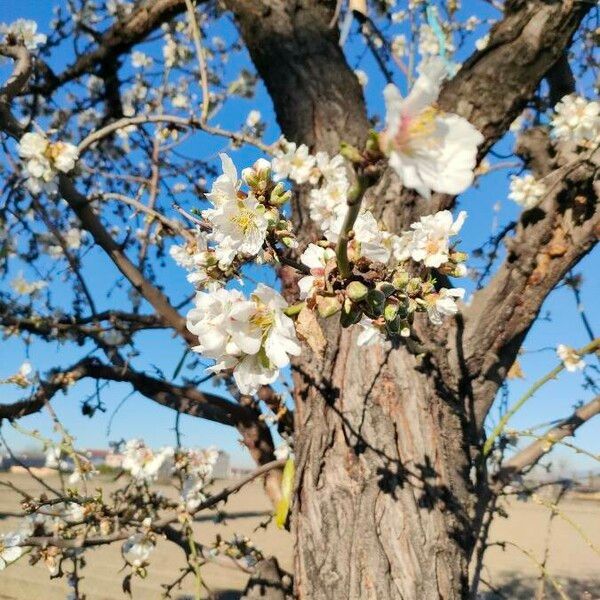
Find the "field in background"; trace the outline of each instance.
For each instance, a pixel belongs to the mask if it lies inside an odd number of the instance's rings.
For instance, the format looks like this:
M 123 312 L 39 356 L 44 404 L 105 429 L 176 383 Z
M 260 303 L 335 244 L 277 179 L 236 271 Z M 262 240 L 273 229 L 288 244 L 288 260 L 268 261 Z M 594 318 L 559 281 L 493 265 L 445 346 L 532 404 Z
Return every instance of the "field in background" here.
M 265 555 L 276 554 L 284 570 L 292 570 L 291 536 L 271 525 L 266 529 L 259 527 L 270 515 L 270 505 L 262 491 L 260 483 L 253 483 L 231 498 L 226 507 L 228 518 L 225 525 L 215 525 L 211 518 L 214 513 L 204 515 L 195 525 L 197 540 L 209 545 L 217 533 L 225 536 L 237 533 L 249 536 Z M 547 569 L 565 589 L 572 600 L 600 600 L 600 557 L 564 519 L 557 517 L 553 523 Z M 485 599 L 506 598 L 513 600 L 533 600 L 537 582 L 538 571 L 531 560 L 516 548 L 495 546 L 488 552 L 483 577 L 501 591 L 503 595 L 484 595 Z M 532 553 L 539 560 L 543 554 L 548 522 L 548 510 L 531 502 L 526 503 L 515 501 L 505 507 L 509 518 L 497 520 L 492 529 L 491 539 L 495 541 L 509 540 Z M 68 588 L 63 580 L 49 580 L 47 569 L 41 565 L 29 567 L 26 556 L 0 574 L 0 600 L 64 600 Z M 126 597 L 121 590 L 121 582 L 126 572 L 116 573 L 122 566 L 118 544 L 86 552 L 88 564 L 84 571 L 83 589 L 89 600 L 112 600 Z M 138 578 L 133 580 L 133 600 L 152 600 L 161 598 L 161 584 L 174 580 L 183 564 L 181 550 L 163 540 L 152 555 L 148 578 L 144 580 Z M 565 515 L 580 526 L 587 536 L 596 546 L 600 546 L 600 501 L 569 499 L 559 505 Z M 208 564 L 201 570 L 205 581 L 219 599 L 234 600 L 243 589 L 248 576 L 238 571 Z M 0 513 L 19 511 L 14 492 L 0 486 Z M 26 475 L 2 473 L 1 479 L 8 480 L 31 493 L 38 489 Z M 191 579 L 180 590 L 173 593 L 173 599 L 193 598 L 193 583 Z M 12 530 L 17 522 L 14 517 L 0 518 L 0 533 Z M 226 482 L 218 482 L 213 487 L 218 491 Z M 559 597 L 549 592 L 548 598 Z M 104 481 L 102 485 L 106 488 L 111 486 Z

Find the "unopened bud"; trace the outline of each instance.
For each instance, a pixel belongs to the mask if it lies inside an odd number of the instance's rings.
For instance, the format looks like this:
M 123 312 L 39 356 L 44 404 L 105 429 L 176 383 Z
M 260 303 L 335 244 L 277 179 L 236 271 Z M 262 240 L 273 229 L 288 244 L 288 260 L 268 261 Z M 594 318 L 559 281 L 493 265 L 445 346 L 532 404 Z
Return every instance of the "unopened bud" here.
M 342 327 L 348 327 L 359 322 L 362 316 L 362 311 L 360 307 L 356 304 L 349 299 L 351 298 L 346 298 L 343 305 L 342 310 L 340 321 Z
M 280 181 L 274 188 L 271 192 L 269 199 L 269 203 L 275 206 L 281 206 L 290 200 L 292 195 L 290 191 L 285 189 L 285 186 Z
M 380 291 L 387 297 L 388 297 L 393 294 L 396 290 L 394 286 L 391 283 L 383 281 L 385 282 L 380 282 L 376 284 L 376 289 Z
M 390 323 L 394 321 L 398 314 L 399 310 L 399 306 L 396 302 L 388 301 L 384 308 L 384 317 L 386 321 Z
M 361 154 L 359 150 L 355 147 L 342 141 L 340 145 L 340 154 L 351 162 L 354 163 L 361 163 L 363 159 Z
M 382 292 L 378 290 L 370 290 L 366 297 L 366 301 L 369 307 L 373 313 L 377 316 L 381 315 L 383 313 L 384 305 L 386 298 Z
M 317 296 L 317 308 L 318 312 L 321 317 L 326 318 L 332 316 L 341 310 L 342 307 L 341 304 L 337 298 L 333 296 Z
M 395 271 L 392 281 L 392 285 L 398 290 L 401 290 L 405 288 L 409 280 L 409 276 L 408 272 L 404 271 Z
M 468 258 L 468 254 L 463 252 L 455 251 L 454 251 L 450 253 L 449 257 L 452 262 L 456 263 L 460 263 L 465 262 Z
M 351 300 L 355 302 L 359 302 L 363 300 L 366 296 L 369 290 L 365 285 L 358 281 L 353 281 L 348 284 L 346 289 L 347 295 Z

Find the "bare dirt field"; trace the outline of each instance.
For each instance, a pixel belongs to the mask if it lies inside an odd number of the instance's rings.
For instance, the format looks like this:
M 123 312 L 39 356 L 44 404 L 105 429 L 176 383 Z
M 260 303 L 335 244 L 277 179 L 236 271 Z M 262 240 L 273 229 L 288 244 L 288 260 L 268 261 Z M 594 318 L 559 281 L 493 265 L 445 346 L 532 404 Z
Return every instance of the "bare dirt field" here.
M 513 501 L 506 507 L 508 518 L 498 519 L 492 528 L 491 539 L 498 542 L 509 540 L 521 548 L 493 546 L 487 554 L 483 578 L 497 589 L 498 593 L 485 593 L 482 598 L 489 599 L 504 598 L 530 600 L 534 599 L 539 570 L 532 559 L 540 560 L 544 552 L 549 510 L 531 502 Z M 566 597 L 576 600 L 600 600 L 600 556 L 596 553 L 600 542 L 600 501 L 567 500 L 560 504 L 565 518 L 555 517 L 551 532 L 548 571 L 559 585 L 563 585 Z M 247 535 L 265 555 L 275 554 L 285 570 L 292 571 L 292 551 L 290 534 L 271 525 L 266 529 L 259 527 L 270 515 L 270 506 L 259 483 L 253 483 L 231 498 L 226 507 L 228 517 L 225 524 L 217 525 L 211 520 L 214 514 L 204 513 L 195 525 L 197 540 L 209 545 L 218 533 L 225 536 L 235 533 Z M 68 588 L 63 580 L 50 580 L 46 568 L 40 564 L 30 567 L 24 558 L 0 573 L 0 599 L 21 600 L 64 600 Z M 123 565 L 118 544 L 87 551 L 88 563 L 84 571 L 83 589 L 89 600 L 109 600 L 126 597 L 121 590 L 121 582 L 127 571 L 118 572 Z M 152 555 L 148 578 L 134 579 L 133 586 L 133 600 L 152 600 L 161 598 L 163 590 L 160 584 L 174 581 L 183 563 L 181 549 L 163 540 Z M 239 598 L 248 576 L 236 570 L 208 564 L 201 570 L 204 579 L 217 598 L 228 600 Z M 14 517 L 6 517 L 2 514 L 19 510 L 14 492 L 0 486 L 0 533 L 14 529 L 17 521 Z M 12 481 L 22 488 L 34 492 L 37 488 L 27 476 L 16 474 L 1 474 L 0 479 Z M 173 598 L 180 600 L 193 597 L 193 584 L 191 580 L 173 593 Z M 583 538 L 568 520 L 580 527 L 587 539 Z M 561 597 L 549 588 L 547 598 Z M 220 482 L 213 486 L 216 491 L 226 483 Z M 526 556 L 523 550 L 531 553 L 531 557 Z

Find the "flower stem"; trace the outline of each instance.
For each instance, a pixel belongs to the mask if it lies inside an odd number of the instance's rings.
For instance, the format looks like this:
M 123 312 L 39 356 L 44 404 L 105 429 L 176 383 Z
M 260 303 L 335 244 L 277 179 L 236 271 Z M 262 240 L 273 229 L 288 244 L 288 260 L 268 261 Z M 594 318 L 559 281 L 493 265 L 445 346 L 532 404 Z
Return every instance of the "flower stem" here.
M 347 252 L 348 242 L 350 241 L 349 234 L 353 227 L 359 214 L 362 200 L 366 191 L 372 184 L 372 180 L 364 175 L 358 175 L 355 183 L 349 191 L 347 199 L 347 204 L 348 208 L 336 248 L 336 254 L 339 274 L 343 278 L 349 277 L 350 269 Z
M 543 377 L 536 381 L 527 391 L 502 417 L 486 441 L 483 448 L 483 457 L 486 457 L 491 451 L 495 441 L 502 433 L 507 423 L 514 414 L 546 383 L 557 376 L 565 367 L 564 363 L 561 361 L 558 365 Z M 593 352 L 600 348 L 600 338 L 597 338 L 580 349 L 576 351 L 579 357 Z

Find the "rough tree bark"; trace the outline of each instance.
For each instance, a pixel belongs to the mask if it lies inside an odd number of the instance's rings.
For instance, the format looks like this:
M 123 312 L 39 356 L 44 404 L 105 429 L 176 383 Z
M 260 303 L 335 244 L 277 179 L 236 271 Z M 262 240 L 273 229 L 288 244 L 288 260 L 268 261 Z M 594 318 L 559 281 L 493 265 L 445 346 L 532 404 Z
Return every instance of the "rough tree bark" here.
M 477 533 L 481 504 L 477 498 L 486 496 L 486 475 L 477 458 L 482 442 L 469 383 L 471 376 L 464 363 L 460 323 L 434 335 L 423 322 L 416 328 L 427 351 L 417 356 L 404 346 L 390 351 L 357 349 L 353 332 L 325 323 L 328 345 L 322 357 L 307 353 L 294 363 L 296 419 L 295 426 L 296 486 L 292 525 L 296 541 L 295 588 L 298 598 L 315 600 L 339 598 L 384 599 L 456 599 L 468 596 L 468 564 Z M 335 1 L 298 0 L 294 2 L 227 0 L 254 62 L 272 98 L 281 129 L 288 139 L 335 154 L 341 141 L 362 144 L 369 126 L 360 87 L 337 44 L 337 29 L 329 27 Z M 442 93 L 440 105 L 469 119 L 485 134 L 484 152 L 502 135 L 562 53 L 585 12 L 581 6 L 568 8 L 556 2 L 507 2 L 505 19 L 495 27 L 487 50 L 475 54 Z M 437 195 L 429 203 L 401 191 L 397 178 L 387 172 L 370 201 L 392 230 L 401 230 L 419 215 L 453 205 L 453 198 Z M 312 234 L 302 195 L 298 194 L 294 217 L 307 242 Z M 282 273 L 287 294 L 294 295 L 294 277 Z M 500 95 L 497 88 L 499 74 L 504 88 Z

